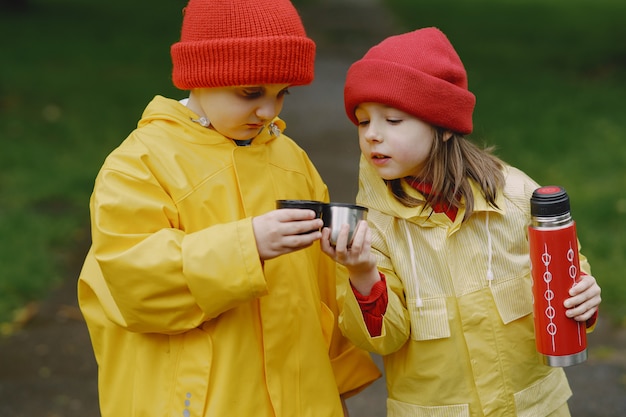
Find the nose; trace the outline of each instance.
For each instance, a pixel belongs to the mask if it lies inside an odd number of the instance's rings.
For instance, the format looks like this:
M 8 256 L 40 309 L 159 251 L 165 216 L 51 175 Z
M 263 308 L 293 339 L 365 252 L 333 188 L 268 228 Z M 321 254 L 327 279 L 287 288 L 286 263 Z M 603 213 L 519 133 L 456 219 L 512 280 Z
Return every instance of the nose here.
M 379 129 L 377 129 L 374 123 L 370 122 L 364 129 L 364 130 L 362 134 L 364 139 L 369 142 L 382 142 L 383 138 L 381 134 Z
M 257 108 L 255 112 L 257 117 L 263 120 L 270 120 L 277 116 L 280 112 L 282 110 L 283 100 L 270 98 L 266 100 L 263 100 Z

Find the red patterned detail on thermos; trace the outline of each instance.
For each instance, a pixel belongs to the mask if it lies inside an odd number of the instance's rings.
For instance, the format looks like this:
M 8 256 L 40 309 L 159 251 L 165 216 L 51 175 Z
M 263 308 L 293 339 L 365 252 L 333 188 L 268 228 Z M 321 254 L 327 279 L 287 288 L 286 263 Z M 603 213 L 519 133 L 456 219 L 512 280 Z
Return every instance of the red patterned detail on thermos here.
M 569 212 L 569 200 L 564 190 L 560 187 L 550 186 L 536 190 L 531 201 L 532 222 L 529 228 L 530 257 L 533 287 L 535 335 L 537 350 L 543 357 L 544 363 L 551 366 L 567 366 L 577 364 L 586 360 L 586 327 L 584 322 L 578 322 L 566 316 L 563 303 L 569 296 L 569 290 L 580 278 L 577 237 L 575 224 Z M 554 204 L 556 208 L 549 207 Z

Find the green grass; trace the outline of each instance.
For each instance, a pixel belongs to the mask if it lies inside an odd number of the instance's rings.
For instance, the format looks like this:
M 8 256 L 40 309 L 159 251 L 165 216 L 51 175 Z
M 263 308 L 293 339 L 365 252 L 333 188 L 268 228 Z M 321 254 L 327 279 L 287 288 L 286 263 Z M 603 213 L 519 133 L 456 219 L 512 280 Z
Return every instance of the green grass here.
M 148 101 L 156 94 L 180 97 L 170 80 L 169 46 L 178 39 L 183 0 L 156 2 L 53 0 L 30 0 L 30 8 L 23 12 L 0 11 L 1 60 L 0 73 L 0 254 L 0 323 L 10 320 L 14 311 L 25 303 L 43 296 L 63 278 L 67 259 L 88 233 L 88 200 L 97 171 L 105 157 L 133 127 Z M 468 69 L 471 90 L 478 95 L 474 139 L 497 146 L 499 155 L 543 183 L 563 184 L 570 194 L 582 244 L 603 289 L 604 309 L 619 319 L 626 317 L 626 283 L 620 272 L 626 269 L 626 119 L 624 115 L 626 96 L 626 32 L 623 22 L 626 6 L 622 0 L 582 1 L 495 0 L 418 2 L 414 0 L 387 0 L 406 30 L 424 26 L 438 26 L 448 34 Z
M 175 89 L 155 90 L 155 86 L 170 86 L 169 45 L 178 39 L 183 1 L 149 3 L 127 2 L 122 0 L 99 3 L 64 0 L 31 0 L 27 10 L 18 12 L 0 10 L 0 35 L 3 40 L 0 74 L 0 225 L 0 323 L 9 321 L 14 311 L 27 302 L 42 297 L 62 279 L 67 258 L 88 232 L 88 201 L 95 176 L 104 158 L 121 140 L 135 124 L 147 102 L 156 94 L 175 95 Z
M 477 142 L 495 145 L 499 156 L 523 170 L 542 184 L 556 184 L 564 186 L 570 195 L 572 208 L 583 249 L 603 290 L 603 310 L 621 322 L 626 316 L 626 282 L 623 278 L 626 261 L 626 27 L 622 22 L 626 12 L 626 3 L 620 0 L 582 1 L 494 0 L 417 2 L 413 0 L 386 0 L 405 31 L 427 26 L 438 27 L 447 34 L 466 66 L 470 87 L 477 97 L 473 137 Z

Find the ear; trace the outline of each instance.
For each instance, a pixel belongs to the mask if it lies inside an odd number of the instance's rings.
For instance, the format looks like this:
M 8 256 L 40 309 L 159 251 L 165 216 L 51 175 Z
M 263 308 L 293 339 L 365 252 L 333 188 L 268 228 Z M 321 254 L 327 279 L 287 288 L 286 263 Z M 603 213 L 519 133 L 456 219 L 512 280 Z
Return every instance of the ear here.
M 453 133 L 453 132 L 446 130 L 443 134 L 443 142 L 446 142 L 452 137 Z

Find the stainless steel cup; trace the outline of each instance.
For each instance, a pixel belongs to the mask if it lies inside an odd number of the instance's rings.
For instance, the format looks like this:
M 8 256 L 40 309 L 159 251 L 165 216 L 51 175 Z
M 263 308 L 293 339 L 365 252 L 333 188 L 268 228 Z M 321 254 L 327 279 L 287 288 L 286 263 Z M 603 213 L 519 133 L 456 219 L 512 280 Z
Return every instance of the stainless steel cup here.
M 348 246 L 351 245 L 355 231 L 359 222 L 366 219 L 368 210 L 366 207 L 352 204 L 338 203 L 331 202 L 324 207 L 322 215 L 322 219 L 324 223 L 324 227 L 328 227 L 331 229 L 330 242 L 333 246 L 336 245 L 338 236 L 341 229 L 344 224 L 349 224 Z

